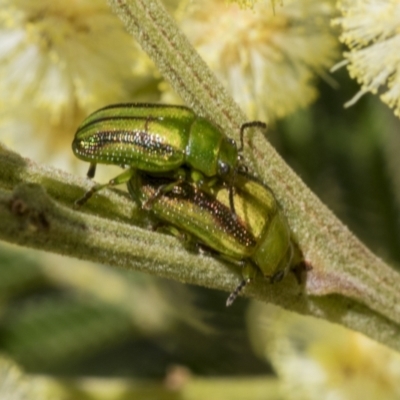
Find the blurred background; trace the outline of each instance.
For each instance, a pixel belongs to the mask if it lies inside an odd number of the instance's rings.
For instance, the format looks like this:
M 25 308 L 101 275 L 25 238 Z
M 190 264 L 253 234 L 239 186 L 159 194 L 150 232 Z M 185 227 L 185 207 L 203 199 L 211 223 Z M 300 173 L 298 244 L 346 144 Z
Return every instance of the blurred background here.
M 195 287 L 136 273 L 0 243 L 0 383 L 0 398 L 22 398 L 20 393 L 41 393 L 38 398 L 151 398 L 265 398 L 353 398 L 400 398 L 400 359 L 398 354 L 342 328 L 241 298 L 230 309 L 225 308 L 226 293 Z M 339 7 L 333 0 L 285 0 L 276 4 L 266 1 L 167 1 L 163 2 L 189 39 L 250 118 L 268 122 L 268 139 L 291 167 L 334 213 L 375 253 L 397 269 L 400 262 L 400 157 L 400 51 L 400 4 L 392 1 L 341 2 Z M 88 165 L 74 158 L 70 146 L 77 126 L 92 111 L 107 104 L 130 101 L 182 103 L 103 0 L 0 0 L 0 139 L 3 144 L 38 163 L 47 164 L 84 177 Z M 116 173 L 105 166 L 95 178 L 101 182 Z M 332 73 L 330 69 L 339 63 L 344 64 Z M 343 106 L 354 98 L 350 108 Z

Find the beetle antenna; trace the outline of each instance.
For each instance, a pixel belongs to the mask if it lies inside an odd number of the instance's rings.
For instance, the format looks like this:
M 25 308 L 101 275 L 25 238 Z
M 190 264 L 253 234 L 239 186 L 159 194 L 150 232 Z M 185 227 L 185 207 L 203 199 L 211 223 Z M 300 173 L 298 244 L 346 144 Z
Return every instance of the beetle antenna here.
M 226 307 L 227 307 L 231 306 L 239 294 L 246 285 L 250 283 L 250 278 L 249 278 L 242 280 L 239 284 L 229 296 L 226 302 Z
M 261 121 L 253 121 L 247 122 L 242 124 L 240 128 L 240 146 L 238 150 L 239 154 L 243 151 L 244 145 L 244 131 L 249 128 L 259 128 L 265 130 L 263 131 L 267 131 L 267 124 Z
M 232 183 L 229 187 L 229 198 L 230 208 L 235 217 L 237 216 L 236 213 L 234 203 L 234 199 L 235 189 Z M 236 176 L 236 172 L 235 172 L 234 176 L 235 177 Z M 234 178 L 232 180 L 234 183 Z

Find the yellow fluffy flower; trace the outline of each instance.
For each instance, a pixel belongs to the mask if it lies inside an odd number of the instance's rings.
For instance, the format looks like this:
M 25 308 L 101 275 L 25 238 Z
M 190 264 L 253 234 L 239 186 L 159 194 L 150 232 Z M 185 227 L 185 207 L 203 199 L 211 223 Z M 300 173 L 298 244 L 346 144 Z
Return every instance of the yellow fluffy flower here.
M 255 3 L 258 3 L 256 2 L 261 0 L 227 0 L 227 3 L 237 3 L 240 7 L 245 8 L 250 8 L 254 7 Z
M 128 79 L 132 78 L 137 50 L 135 42 L 126 31 L 118 17 L 112 14 L 105 0 L 72 0 L 67 2 L 60 0 L 0 0 L 0 97 L 1 129 L 12 143 L 26 142 L 23 132 L 27 138 L 33 132 L 38 139 L 36 143 L 46 143 L 53 154 L 56 149 L 70 148 L 70 143 L 75 129 L 84 116 L 95 109 L 106 104 L 127 99 L 129 95 Z M 29 139 L 30 147 L 34 146 L 34 141 Z
M 341 25 L 342 33 L 340 38 L 351 50 L 344 54 L 350 75 L 361 84 L 361 91 L 346 105 L 351 105 L 355 102 L 364 94 L 368 92 L 376 93 L 382 89 L 381 100 L 393 108 L 396 116 L 400 117 L 400 2 L 396 0 L 375 0 L 365 1 L 343 0 L 338 4 L 343 17 L 335 19 L 334 24 Z
M 317 75 L 323 75 L 332 64 L 337 56 L 337 41 L 330 29 L 330 19 L 335 11 L 331 0 L 286 0 L 274 12 L 271 2 L 267 0 L 255 2 L 253 9 L 243 9 L 237 4 L 228 4 L 223 0 L 203 0 L 190 3 L 181 21 L 181 26 L 195 47 L 225 85 L 238 103 L 244 108 L 250 118 L 257 118 L 271 121 L 291 113 L 300 107 L 308 106 L 316 97 L 315 79 Z
M 351 400 L 355 399 L 372 400 L 378 399 L 393 400 L 400 398 L 400 355 L 394 351 L 387 348 L 358 333 L 316 318 L 301 316 L 274 306 L 255 302 L 250 309 L 249 325 L 252 341 L 257 352 L 262 356 L 270 360 L 282 381 L 288 399 L 307 400 L 331 399 L 344 400 Z

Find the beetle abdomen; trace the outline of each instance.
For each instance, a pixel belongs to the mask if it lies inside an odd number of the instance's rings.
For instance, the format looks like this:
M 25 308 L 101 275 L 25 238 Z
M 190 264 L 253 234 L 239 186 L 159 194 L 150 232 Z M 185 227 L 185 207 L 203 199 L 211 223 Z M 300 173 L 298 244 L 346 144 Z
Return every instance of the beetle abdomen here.
M 232 213 L 229 207 L 215 200 L 213 196 L 188 183 L 184 182 L 176 186 L 170 191 L 153 201 L 151 210 L 160 219 L 182 229 L 198 238 L 201 243 L 214 250 L 224 255 L 239 260 L 249 257 L 258 243 L 252 233 L 245 226 L 243 222 Z M 156 179 L 146 176 L 145 182 L 140 191 L 143 203 L 152 198 L 160 184 Z
M 94 161 L 102 163 L 127 165 L 150 172 L 156 172 L 176 169 L 185 161 L 185 137 L 179 129 L 171 124 L 166 125 L 166 121 L 160 121 L 147 118 L 125 117 L 110 117 L 95 120 L 81 127 L 76 134 L 72 147 L 76 156 L 87 161 Z

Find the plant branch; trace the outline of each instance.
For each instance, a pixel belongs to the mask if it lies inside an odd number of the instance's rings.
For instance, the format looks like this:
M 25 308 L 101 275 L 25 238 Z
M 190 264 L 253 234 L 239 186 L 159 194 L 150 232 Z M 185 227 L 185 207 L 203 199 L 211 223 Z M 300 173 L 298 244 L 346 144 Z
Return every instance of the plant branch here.
M 132 222 L 144 222 L 139 211 L 125 193 L 114 190 L 104 190 L 94 196 L 88 204 L 79 211 L 73 210 L 73 203 L 88 187 L 88 182 L 47 167 L 42 167 L 7 150 L 0 146 L 0 168 L 3 172 L 0 178 L 0 239 L 17 244 L 123 268 L 132 269 L 184 282 L 231 292 L 240 280 L 240 272 L 233 266 L 222 262 L 213 257 L 188 252 L 176 238 L 135 226 Z M 389 306 L 385 313 L 380 314 L 354 300 L 338 295 L 317 296 L 302 292 L 294 276 L 289 276 L 280 284 L 270 285 L 261 278 L 246 288 L 245 294 L 267 302 L 271 302 L 290 310 L 327 319 L 361 332 L 400 351 L 400 325 L 392 316 L 393 307 Z M 309 275 L 309 279 L 317 279 L 314 270 Z
M 333 214 L 305 185 L 300 179 L 284 162 L 263 136 L 258 133 L 249 138 L 245 151 L 246 159 L 255 172 L 273 189 L 284 208 L 292 229 L 307 260 L 313 268 L 308 277 L 305 288 L 308 296 L 339 295 L 351 298 L 363 304 L 398 324 L 400 323 L 400 305 L 397 287 L 400 283 L 400 275 L 371 253 Z M 164 76 L 187 103 L 199 113 L 207 116 L 219 125 L 231 136 L 237 139 L 240 125 L 246 122 L 244 115 L 177 27 L 158 0 L 108 0 L 111 6 L 156 64 Z

